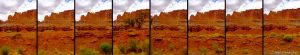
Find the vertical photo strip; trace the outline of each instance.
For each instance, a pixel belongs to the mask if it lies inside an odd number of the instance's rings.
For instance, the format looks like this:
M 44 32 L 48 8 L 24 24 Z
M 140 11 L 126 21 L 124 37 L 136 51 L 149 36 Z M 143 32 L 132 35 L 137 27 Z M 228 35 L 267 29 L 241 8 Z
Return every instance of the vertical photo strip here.
M 262 0 L 226 0 L 226 40 L 226 54 L 231 55 L 241 55 L 245 54 L 254 55 L 261 55 L 262 53 L 262 46 L 263 42 L 261 41 L 263 40 L 262 33 L 263 31 L 262 26 L 263 18 L 262 11 L 263 13 L 262 6 Z
M 187 53 L 187 19 L 188 21 L 187 14 L 187 0 L 151 0 L 151 53 L 154 55 L 186 55 Z
M 37 11 L 36 4 L 37 0 L 0 0 L 0 49 L 1 53 L 0 55 L 36 55 L 36 38 L 36 20 L 37 14 L 36 16 Z
M 76 42 L 75 40 L 76 54 L 83 55 L 108 55 L 112 54 L 112 0 L 75 0 L 75 18 L 76 22 L 75 36 Z
M 300 13 L 300 0 L 264 0 L 264 5 L 263 3 L 264 9 L 264 13 L 263 11 L 264 19 L 264 54 L 267 55 L 299 55 L 300 53 Z
M 74 53 L 74 20 L 74 2 L 76 1 L 72 0 L 38 0 L 38 33 L 38 55 L 73 55 Z
M 149 47 L 150 43 L 149 38 L 150 37 L 149 30 L 149 18 L 150 14 L 149 5 L 149 0 L 114 0 L 113 3 L 113 53 L 116 55 L 148 55 L 149 53 Z
M 225 0 L 189 0 L 188 9 L 189 20 L 188 35 L 189 35 L 188 42 L 189 54 L 192 55 L 225 55 L 225 47 L 224 49 L 225 43 L 225 17 Z

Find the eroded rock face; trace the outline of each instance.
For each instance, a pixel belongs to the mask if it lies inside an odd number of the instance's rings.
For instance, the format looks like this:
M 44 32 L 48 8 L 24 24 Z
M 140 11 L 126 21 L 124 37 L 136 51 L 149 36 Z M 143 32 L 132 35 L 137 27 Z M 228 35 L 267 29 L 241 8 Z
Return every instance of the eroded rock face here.
M 113 26 L 113 31 L 126 30 L 128 29 L 128 27 L 122 26 Z
M 240 28 L 236 25 L 227 25 L 226 28 L 226 32 L 233 32 L 239 29 Z
M 0 21 L 0 27 L 1 25 L 0 30 L 0 32 L 4 31 L 9 32 L 17 32 L 26 31 L 30 31 L 30 32 L 33 30 L 28 30 L 28 28 L 33 27 L 35 27 L 36 23 L 37 25 L 36 20 L 36 10 L 29 10 L 27 11 L 19 13 L 21 12 L 15 12 L 15 13 L 14 15 L 10 15 L 8 16 L 8 20 L 6 21 Z M 24 21 L 25 20 L 27 21 Z
M 252 28 L 248 26 L 240 26 L 241 30 L 251 30 Z
M 279 25 L 278 27 L 277 25 L 277 29 L 281 30 L 285 30 L 288 29 L 287 26 L 283 25 Z
M 153 29 L 156 30 L 164 30 L 166 27 L 162 25 L 160 26 L 154 26 Z
M 300 14 L 300 9 L 288 9 L 284 10 L 275 12 L 271 11 L 268 15 L 265 14 L 264 16 L 265 20 L 274 19 L 283 19 L 281 18 L 290 19 L 300 19 L 299 16 L 300 18 L 299 12 Z
M 216 27 L 214 26 L 208 26 L 204 29 L 207 31 L 212 31 L 216 30 Z
M 232 19 L 262 19 L 262 14 L 263 16 L 262 11 L 262 9 L 250 9 L 252 10 L 248 10 L 241 12 L 235 12 L 231 15 L 228 15 L 227 18 Z
M 168 21 L 176 22 L 181 21 L 186 21 L 187 19 L 187 10 L 174 10 L 174 11 L 166 13 L 163 12 L 159 14 L 161 15 L 157 16 L 157 15 L 152 17 L 153 21 L 157 21 L 161 22 Z
M 189 29 L 190 32 L 198 32 L 204 29 L 204 27 L 199 25 L 195 26 L 190 26 Z
M 197 14 L 190 17 L 190 21 L 194 21 L 206 19 L 219 19 L 224 20 L 225 18 L 224 17 L 225 13 L 224 10 L 211 10 L 213 11 L 205 12 L 206 13 L 197 12 Z

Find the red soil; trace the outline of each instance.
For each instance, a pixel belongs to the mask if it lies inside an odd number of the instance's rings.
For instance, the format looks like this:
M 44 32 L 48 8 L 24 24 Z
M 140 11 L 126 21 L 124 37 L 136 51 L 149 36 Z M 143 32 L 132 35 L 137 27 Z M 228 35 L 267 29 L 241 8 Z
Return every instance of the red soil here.
M 5 21 L 1 21 L 0 24 L 0 47 L 5 46 L 9 46 L 10 48 L 10 53 L 8 54 L 16 53 L 18 49 L 23 48 L 24 52 L 23 54 L 28 55 L 35 55 L 36 49 L 36 31 L 35 33 L 36 27 L 35 29 L 36 25 L 36 10 L 28 10 L 28 11 L 20 13 L 17 12 L 13 15 L 8 16 L 8 20 L 4 22 Z M 1 18 L 3 18 L 2 16 Z M 24 21 L 25 20 L 27 21 Z
M 53 13 L 49 16 L 46 16 L 43 22 L 39 22 L 38 25 L 38 46 L 39 54 L 51 54 L 49 55 L 58 54 L 74 54 L 74 20 L 74 10 L 68 10 L 63 12 L 57 13 Z

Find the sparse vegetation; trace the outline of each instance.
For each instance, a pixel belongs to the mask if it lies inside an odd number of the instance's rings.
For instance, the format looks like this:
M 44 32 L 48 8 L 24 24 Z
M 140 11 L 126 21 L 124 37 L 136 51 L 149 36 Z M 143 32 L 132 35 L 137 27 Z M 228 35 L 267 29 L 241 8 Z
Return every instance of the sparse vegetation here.
M 224 51 L 224 49 L 220 48 L 219 49 L 219 44 L 215 43 L 213 43 L 212 46 L 212 48 L 216 50 L 216 53 L 223 53 Z
M 276 37 L 277 34 L 273 32 L 271 32 L 270 35 L 270 37 Z
M 81 49 L 80 50 L 80 55 L 97 55 L 96 51 L 91 49 L 85 48 Z
M 24 53 L 24 49 L 22 48 L 18 48 L 17 50 L 19 54 L 23 55 Z
M 146 52 L 150 51 L 149 50 L 149 45 L 150 45 L 149 41 L 150 43 L 149 39 L 146 39 L 146 41 L 145 39 L 142 47 L 143 49 L 142 50 Z
M 243 50 L 243 54 L 249 54 L 249 49 L 245 48 Z
M 13 32 L 10 30 L 5 31 L 8 33 L 9 33 Z
M 125 20 L 125 23 L 124 23 L 126 27 L 134 27 L 135 25 L 135 20 L 133 19 L 129 19 Z
M 211 37 L 225 37 L 224 34 L 217 33 L 215 33 L 211 35 L 213 36 Z
M 172 44 L 169 44 L 168 47 L 172 52 L 175 48 L 176 47 Z
M 17 33 L 11 37 L 13 38 L 11 39 L 16 39 L 23 38 L 20 36 L 23 36 L 19 33 Z
M 129 42 L 130 45 L 129 50 L 135 52 L 137 52 L 139 47 L 138 46 L 138 40 L 130 40 L 130 44 Z
M 282 35 L 282 40 L 286 41 L 287 42 L 292 42 L 293 40 L 293 36 L 289 34 L 285 34 L 287 35 Z
M 206 48 L 201 48 L 201 55 L 207 55 L 208 49 Z
M 140 29 L 142 26 L 144 22 L 144 16 L 146 15 L 142 14 L 140 15 L 136 18 L 127 18 L 129 19 L 125 20 L 125 23 L 124 23 L 126 27 L 136 27 Z
M 121 45 L 119 46 L 121 53 L 125 54 L 123 53 L 127 53 L 127 48 L 125 46 Z
M 9 55 L 10 47 L 8 46 L 2 46 L 1 51 L 2 55 Z
M 111 53 L 112 52 L 112 48 L 111 44 L 107 43 L 102 43 L 100 46 L 100 51 L 101 49 L 104 53 L 108 54 L 106 53 Z

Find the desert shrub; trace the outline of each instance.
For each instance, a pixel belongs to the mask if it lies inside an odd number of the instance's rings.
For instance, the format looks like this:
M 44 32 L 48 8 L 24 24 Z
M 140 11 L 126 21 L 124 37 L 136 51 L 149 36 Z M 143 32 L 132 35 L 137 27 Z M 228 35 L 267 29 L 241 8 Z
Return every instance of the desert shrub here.
M 17 39 L 22 38 L 20 33 L 18 33 L 14 35 L 13 34 L 12 39 Z
M 284 35 L 283 34 L 282 39 L 287 42 L 292 42 L 293 40 L 293 36 L 288 34 Z
M 139 17 L 140 18 L 135 19 L 136 24 L 138 28 L 141 28 L 144 21 L 144 19 Z
M 173 44 L 169 44 L 168 47 L 168 49 L 169 47 L 172 52 L 175 48 L 175 46 Z
M 127 19 L 127 21 L 126 19 L 124 23 L 126 27 L 134 27 L 135 25 L 135 20 L 133 19 Z
M 39 50 L 38 55 L 46 55 L 46 52 L 43 50 Z
M 112 52 L 112 48 L 111 44 L 107 43 L 103 43 L 100 45 L 100 49 L 105 53 L 111 53 Z
M 135 20 L 138 27 L 139 28 L 141 28 L 144 21 L 144 17 L 147 15 L 143 13 L 139 15 Z
M 246 48 L 242 50 L 243 52 L 243 54 L 248 54 L 249 53 L 249 49 Z
M 9 55 L 10 47 L 8 46 L 2 46 L 1 50 L 2 54 L 3 55 Z
M 84 49 L 80 49 L 80 55 L 97 55 L 97 54 L 94 50 L 86 48 L 82 48 Z
M 141 28 L 144 22 L 144 16 L 146 15 L 140 15 L 139 17 L 135 18 L 130 18 L 126 20 L 125 19 L 124 25 L 125 23 L 125 26 L 129 27 L 133 27 L 138 26 L 136 27 Z
M 135 37 L 139 35 L 135 32 L 133 30 L 132 32 L 128 32 L 128 36 L 131 37 Z
M 211 37 L 225 37 L 224 34 L 217 33 L 215 33 L 211 35 L 213 36 Z
M 17 50 L 19 54 L 23 55 L 24 53 L 24 49 L 22 48 L 18 48 Z
M 219 44 L 215 43 L 213 43 L 212 46 L 212 48 L 216 50 L 216 53 L 223 53 L 224 51 L 224 49 L 220 48 L 219 49 Z
M 130 45 L 129 49 L 132 51 L 137 51 L 138 49 L 138 41 L 136 40 L 130 40 Z
M 144 40 L 143 51 L 148 52 L 149 52 L 150 42 L 149 44 L 149 39 L 145 39 L 147 40 Z
M 12 30 L 8 30 L 5 32 L 10 33 L 12 32 Z
M 125 46 L 121 45 L 118 47 L 120 48 L 120 52 L 123 53 L 127 53 L 127 48 Z
M 206 48 L 201 48 L 201 55 L 207 55 L 208 49 Z
M 184 48 L 183 51 L 183 55 L 188 55 L 188 51 L 187 48 Z
M 270 35 L 270 37 L 276 37 L 277 34 L 273 32 L 271 32 Z

